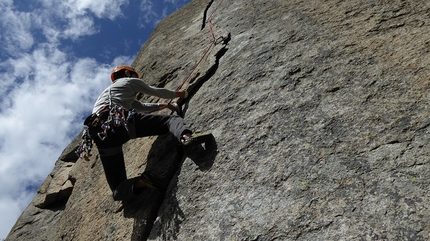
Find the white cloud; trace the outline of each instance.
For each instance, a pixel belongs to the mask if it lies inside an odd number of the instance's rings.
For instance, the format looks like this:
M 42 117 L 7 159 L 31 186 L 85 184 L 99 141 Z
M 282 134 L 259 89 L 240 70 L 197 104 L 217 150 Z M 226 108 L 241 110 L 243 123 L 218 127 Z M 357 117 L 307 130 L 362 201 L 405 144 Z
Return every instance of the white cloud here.
M 140 17 L 140 21 L 144 23 L 141 23 L 141 27 L 143 27 L 147 25 L 149 23 L 154 23 L 155 26 L 160 20 L 160 17 L 155 8 L 154 4 L 152 0 L 142 0 L 140 6 L 141 12 L 142 10 L 142 14 Z
M 141 0 L 140 7 L 142 14 L 139 18 L 140 22 L 139 27 L 144 29 L 149 23 L 153 25 L 150 27 L 155 27 L 159 22 L 169 14 L 175 11 L 190 1 L 188 0 L 164 0 L 162 4 L 157 0 Z M 161 13 L 160 10 L 160 5 L 161 7 Z
M 180 3 L 184 3 L 188 1 L 178 0 L 164 0 L 165 3 L 173 4 L 174 5 L 178 5 Z
M 12 56 L 14 56 L 21 51 L 27 51 L 34 47 L 35 42 L 34 35 L 42 33 L 49 43 L 57 43 L 62 39 L 76 39 L 83 36 L 87 36 L 96 33 L 98 30 L 94 23 L 94 16 L 98 18 L 106 18 L 112 20 L 118 17 L 123 16 L 121 7 L 128 5 L 128 0 L 70 0 L 66 1 L 48 0 L 42 0 L 33 3 L 41 4 L 41 7 L 31 12 L 26 12 L 18 11 L 13 5 L 13 1 L 2 1 L 0 5 L 2 12 L 0 19 L 0 30 L 2 34 L 0 38 L 2 42 L 1 50 Z
M 16 201 L 12 199 L 8 196 L 1 196 L 0 199 L 0 213 L 2 213 L 2 218 L 0 218 L 0 239 L 1 241 L 1 238 L 5 238 L 7 236 L 1 236 L 7 234 L 9 230 L 5 230 L 11 228 L 11 224 L 14 224 L 16 221 L 16 215 L 8 215 L 10 214 L 19 212 L 23 210 L 23 206 L 22 208 Z M 4 226 L 4 230 L 2 230 L 3 228 Z
M 31 27 L 31 14 L 27 13 L 17 13 L 12 10 L 12 3 L 8 3 L 2 2 L 0 9 L 2 9 L 2 13 L 0 16 L 0 29 L 1 33 L 0 38 L 2 45 L 1 49 L 6 53 L 12 55 L 18 51 L 22 50 L 26 50 L 30 48 L 34 43 L 34 39 L 32 35 L 29 31 Z
M 75 40 L 82 36 L 85 36 L 94 34 L 98 32 L 94 25 L 94 22 L 92 18 L 88 17 L 79 17 L 81 18 L 77 18 L 69 20 L 68 26 L 64 32 L 64 34 L 63 38 L 67 38 L 66 39 L 70 38 Z
M 122 15 L 121 6 L 128 5 L 129 1 L 127 0 L 67 0 L 68 5 L 73 6 L 70 8 L 80 11 L 89 11 L 95 14 L 99 18 L 108 18 L 112 20 L 116 18 L 117 16 Z M 50 0 L 56 2 L 56 0 Z

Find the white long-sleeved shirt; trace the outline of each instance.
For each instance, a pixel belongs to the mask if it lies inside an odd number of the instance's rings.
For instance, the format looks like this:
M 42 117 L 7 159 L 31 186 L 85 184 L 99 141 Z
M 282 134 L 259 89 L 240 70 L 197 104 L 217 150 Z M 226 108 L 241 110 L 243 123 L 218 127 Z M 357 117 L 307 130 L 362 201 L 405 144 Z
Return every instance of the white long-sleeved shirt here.
M 143 80 L 136 78 L 122 78 L 118 79 L 103 91 L 98 98 L 93 108 L 92 113 L 96 113 L 105 106 L 114 105 L 119 105 L 127 109 L 134 109 L 139 112 L 150 112 L 159 109 L 159 104 L 155 103 L 143 103 L 136 100 L 136 96 L 141 93 L 166 99 L 172 99 L 176 97 L 176 92 L 170 90 L 162 88 L 158 88 L 147 85 Z

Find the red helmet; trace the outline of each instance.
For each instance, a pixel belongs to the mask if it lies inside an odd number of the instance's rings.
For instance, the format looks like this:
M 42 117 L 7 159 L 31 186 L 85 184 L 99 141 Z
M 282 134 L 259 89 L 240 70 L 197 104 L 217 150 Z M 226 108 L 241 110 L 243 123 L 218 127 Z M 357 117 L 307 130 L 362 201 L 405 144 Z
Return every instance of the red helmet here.
M 127 70 L 136 74 L 138 79 L 139 77 L 139 75 L 134 68 L 133 68 L 129 66 L 121 65 L 116 67 L 112 70 L 111 77 L 111 79 L 113 83 L 116 79 L 115 77 L 115 73 L 116 73 L 123 70 Z

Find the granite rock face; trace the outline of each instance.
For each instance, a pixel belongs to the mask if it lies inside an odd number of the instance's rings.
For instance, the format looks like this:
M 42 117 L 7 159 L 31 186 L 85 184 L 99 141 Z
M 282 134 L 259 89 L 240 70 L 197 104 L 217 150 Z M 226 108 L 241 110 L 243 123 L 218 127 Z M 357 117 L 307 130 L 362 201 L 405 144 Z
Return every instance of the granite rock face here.
M 123 203 L 112 200 L 96 150 L 88 162 L 72 157 L 79 137 L 65 151 L 31 203 L 18 220 L 6 240 L 89 240 L 430 240 L 429 152 L 430 140 L 429 96 L 430 74 L 430 41 L 427 35 L 430 30 L 430 4 L 426 1 L 317 0 L 303 1 L 223 0 L 195 0 L 162 21 L 140 51 L 133 65 L 149 84 L 174 89 L 182 85 L 190 88 L 190 97 L 180 103 L 184 111 L 184 120 L 196 131 L 212 130 L 215 139 L 203 145 L 185 150 L 170 136 L 153 137 L 130 141 L 124 147 L 128 176 L 133 177 L 147 169 L 163 179 L 168 186 L 167 192 L 148 190 L 134 201 Z M 164 102 L 155 98 L 146 98 L 142 101 Z M 217 42 L 212 45 L 212 32 Z

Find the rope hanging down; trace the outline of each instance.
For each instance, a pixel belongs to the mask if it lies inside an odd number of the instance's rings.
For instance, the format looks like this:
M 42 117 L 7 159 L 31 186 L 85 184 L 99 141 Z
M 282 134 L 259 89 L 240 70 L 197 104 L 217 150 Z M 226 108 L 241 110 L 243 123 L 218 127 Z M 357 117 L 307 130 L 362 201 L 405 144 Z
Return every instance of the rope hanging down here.
M 212 47 L 218 43 L 216 42 L 220 39 L 223 39 L 223 37 L 221 36 L 217 38 L 215 38 L 215 36 L 213 32 L 211 20 L 214 13 L 216 12 L 223 1 L 224 0 L 221 0 L 214 10 L 212 12 L 208 18 L 207 18 L 206 22 L 209 28 L 212 39 L 210 44 L 208 48 L 206 50 L 203 55 L 197 63 L 186 77 L 178 87 L 176 90 L 180 90 L 187 81 L 188 81 L 192 74 L 200 64 Z M 170 103 L 172 101 L 171 99 Z
M 224 37 L 222 36 L 215 38 L 215 35 L 214 35 L 211 21 L 212 17 L 219 7 L 223 1 L 224 0 L 221 0 L 219 3 L 206 20 L 207 25 L 209 28 L 211 36 L 211 42 L 210 44 L 202 56 L 197 63 L 177 88 L 176 91 L 181 90 L 185 83 L 186 83 L 197 68 L 209 52 L 212 47 L 217 44 L 219 40 L 224 40 Z M 166 105 L 162 105 L 158 110 L 153 110 L 155 111 L 153 112 L 158 111 L 163 109 L 172 107 L 173 98 Z

